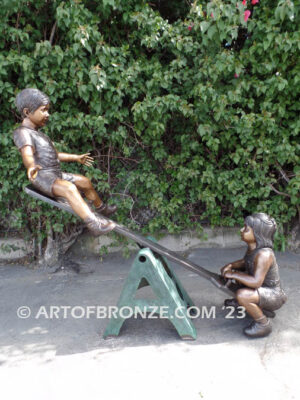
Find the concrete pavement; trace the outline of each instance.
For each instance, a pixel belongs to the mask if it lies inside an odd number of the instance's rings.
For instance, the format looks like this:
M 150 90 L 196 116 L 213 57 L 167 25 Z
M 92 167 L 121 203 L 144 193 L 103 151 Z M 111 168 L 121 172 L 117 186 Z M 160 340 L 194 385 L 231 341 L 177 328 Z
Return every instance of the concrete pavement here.
M 242 333 L 242 328 L 249 322 L 248 318 L 226 318 L 228 312 L 222 308 L 225 295 L 204 279 L 173 264 L 174 270 L 197 307 L 215 308 L 215 318 L 200 317 L 193 320 L 198 336 L 196 341 L 182 341 L 169 321 L 162 319 L 131 318 L 125 322 L 118 338 L 106 340 L 102 338 L 108 319 L 94 316 L 79 318 L 80 310 L 92 306 L 112 306 L 116 304 L 133 259 L 125 259 L 118 253 L 106 255 L 101 263 L 95 256 L 79 260 L 85 264 L 80 275 L 68 269 L 55 274 L 40 270 L 32 270 L 20 265 L 0 265 L 0 379 L 1 397 L 7 399 L 35 400 L 88 399 L 126 400 L 164 398 L 195 400 L 200 399 L 259 399 L 265 397 L 274 400 L 299 399 L 300 323 L 299 315 L 300 299 L 300 256 L 289 252 L 277 253 L 277 260 L 281 268 L 282 285 L 288 296 L 288 302 L 277 312 L 271 336 L 261 339 L 249 340 Z M 243 256 L 245 248 L 227 248 L 205 249 L 201 248 L 186 254 L 189 259 L 213 271 L 218 271 L 221 266 Z M 30 307 L 31 315 L 27 318 L 19 318 L 16 311 L 22 306 Z M 62 307 L 78 307 L 75 317 L 69 314 L 64 318 Z M 150 287 L 139 290 L 138 296 L 151 297 Z M 57 315 L 49 315 L 52 306 L 61 307 Z

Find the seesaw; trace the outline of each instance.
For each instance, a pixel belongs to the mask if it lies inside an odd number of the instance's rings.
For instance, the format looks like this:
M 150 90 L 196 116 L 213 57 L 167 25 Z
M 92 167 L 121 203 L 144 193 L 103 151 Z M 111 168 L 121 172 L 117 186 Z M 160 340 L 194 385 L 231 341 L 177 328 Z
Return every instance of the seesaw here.
M 144 237 L 134 232 L 117 223 L 113 231 L 137 243 L 140 249 L 134 261 L 124 286 L 117 305 L 118 310 L 126 308 L 128 309 L 152 312 L 159 314 L 161 309 L 167 310 L 167 317 L 177 330 L 179 335 L 184 339 L 196 339 L 196 331 L 189 315 L 188 308 L 195 306 L 173 271 L 167 260 L 169 260 L 202 277 L 209 281 L 220 290 L 232 296 L 234 292 L 230 288 L 230 281 L 226 281 L 221 276 L 206 269 L 172 251 L 160 245 L 153 240 Z M 66 203 L 60 202 L 37 191 L 33 186 L 30 185 L 25 188 L 25 192 L 32 197 L 45 202 L 55 207 L 76 215 L 70 206 Z M 122 325 L 126 318 L 124 314 L 114 312 L 104 334 L 104 338 L 118 335 Z M 134 298 L 137 289 L 150 285 L 157 299 L 151 300 Z

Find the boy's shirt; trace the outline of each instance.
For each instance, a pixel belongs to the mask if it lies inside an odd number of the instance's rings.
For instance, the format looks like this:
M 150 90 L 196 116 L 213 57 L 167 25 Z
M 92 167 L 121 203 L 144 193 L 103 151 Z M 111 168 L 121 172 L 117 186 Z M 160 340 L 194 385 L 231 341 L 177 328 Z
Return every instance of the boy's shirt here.
M 13 136 L 14 142 L 19 150 L 26 145 L 30 145 L 33 149 L 35 163 L 39 165 L 44 169 L 56 170 L 60 170 L 60 162 L 58 158 L 58 154 L 52 142 L 49 137 L 42 132 L 24 126 L 20 126 L 14 131 Z

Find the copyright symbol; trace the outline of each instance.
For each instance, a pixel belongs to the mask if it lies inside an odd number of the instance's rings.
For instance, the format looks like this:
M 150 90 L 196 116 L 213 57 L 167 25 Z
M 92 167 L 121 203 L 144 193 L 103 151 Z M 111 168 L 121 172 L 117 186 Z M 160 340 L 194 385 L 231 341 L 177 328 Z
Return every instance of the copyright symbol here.
M 17 309 L 17 314 L 18 318 L 25 319 L 29 318 L 31 314 L 31 309 L 27 306 L 22 306 Z

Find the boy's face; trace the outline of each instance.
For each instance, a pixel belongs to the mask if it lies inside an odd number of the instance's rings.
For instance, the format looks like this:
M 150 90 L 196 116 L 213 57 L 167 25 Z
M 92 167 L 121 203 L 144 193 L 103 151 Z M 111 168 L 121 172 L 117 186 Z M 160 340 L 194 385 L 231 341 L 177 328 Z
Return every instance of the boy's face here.
M 45 105 L 43 105 L 41 106 L 33 112 L 29 112 L 25 113 L 26 117 L 30 119 L 30 120 L 36 127 L 40 127 L 44 126 L 47 122 L 49 118 L 49 104 Z

